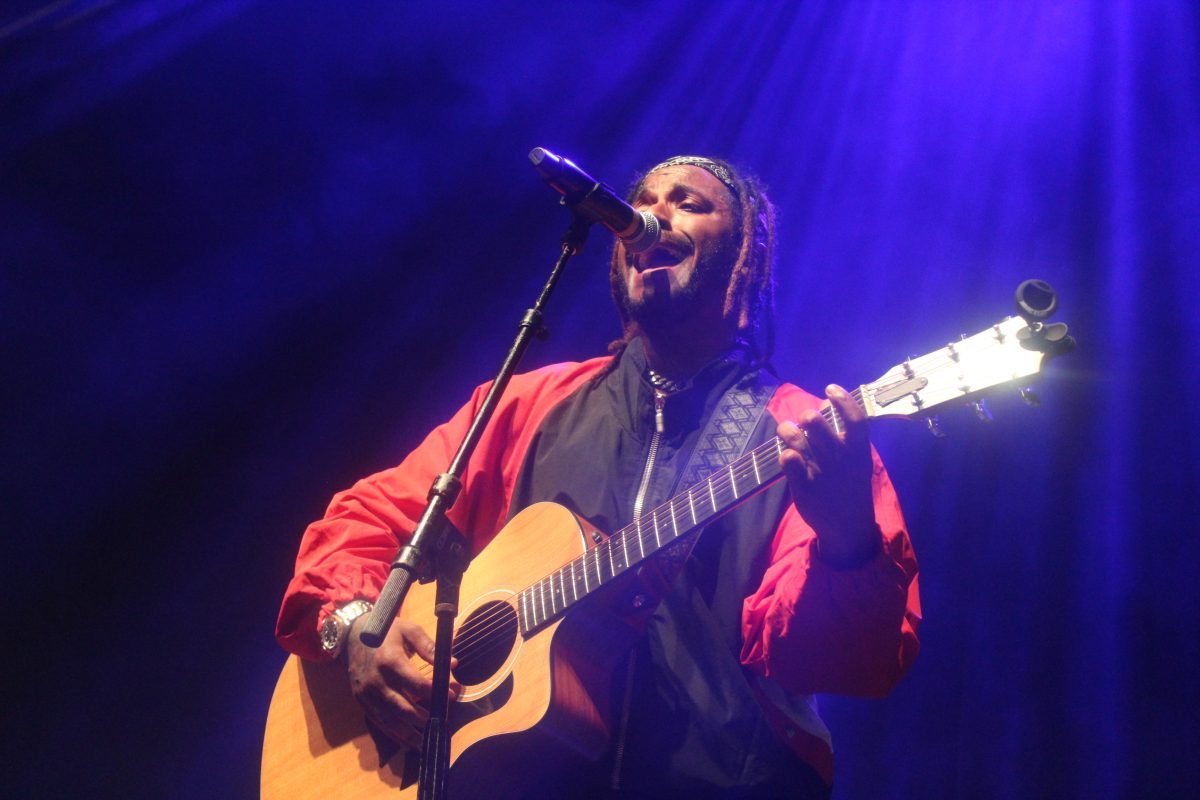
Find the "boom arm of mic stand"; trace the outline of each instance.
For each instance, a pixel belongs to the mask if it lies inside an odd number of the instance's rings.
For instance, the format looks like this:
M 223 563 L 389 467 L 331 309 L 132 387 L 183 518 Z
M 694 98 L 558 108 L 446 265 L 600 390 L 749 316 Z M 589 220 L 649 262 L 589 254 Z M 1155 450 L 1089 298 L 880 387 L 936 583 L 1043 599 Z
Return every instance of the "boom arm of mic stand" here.
M 524 313 L 515 339 L 498 374 L 480 406 L 447 472 L 438 475 L 431 487 L 426 508 L 408 544 L 400 548 L 381 593 L 359 636 L 362 643 L 373 648 L 382 644 L 415 576 L 425 582 L 432 576 L 437 580 L 435 659 L 430 714 L 424 733 L 418 781 L 418 800 L 445 800 L 449 759 L 448 690 L 449 685 L 453 622 L 457 614 L 458 588 L 468 560 L 465 539 L 455 531 L 445 514 L 459 496 L 464 469 L 532 337 L 542 333 L 543 309 L 567 262 L 581 247 L 592 224 L 572 207 L 572 224 L 564 236 L 559 257 L 533 308 Z
M 465 467 L 531 339 L 543 332 L 543 311 L 567 261 L 583 246 L 592 222 L 576 212 L 572 205 L 572 223 L 563 237 L 560 254 L 534 306 L 526 311 L 521 320 L 517 335 L 497 375 L 479 408 L 448 470 L 436 478 L 429 492 L 427 505 L 409 542 L 400 549 L 392 563 L 389 574 L 373 609 L 361 628 L 360 639 L 368 647 L 378 647 L 382 644 L 414 578 L 424 582 L 438 575 L 443 554 L 449 553 L 451 561 L 466 564 L 466 548 L 463 539 L 447 533 L 454 530 L 446 516 L 461 490 L 461 480 Z

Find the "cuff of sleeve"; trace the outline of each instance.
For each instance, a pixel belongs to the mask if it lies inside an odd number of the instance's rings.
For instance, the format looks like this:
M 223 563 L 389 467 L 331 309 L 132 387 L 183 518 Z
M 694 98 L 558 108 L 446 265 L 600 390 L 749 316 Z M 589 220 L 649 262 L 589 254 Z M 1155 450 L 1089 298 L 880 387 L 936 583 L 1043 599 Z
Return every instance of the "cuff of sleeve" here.
M 821 549 L 819 536 L 814 540 L 813 545 L 815 554 L 818 561 L 836 571 L 849 571 L 861 569 L 874 561 L 882 551 L 883 535 L 877 523 L 872 535 L 868 537 L 867 544 L 849 557 L 836 559 L 828 557 Z

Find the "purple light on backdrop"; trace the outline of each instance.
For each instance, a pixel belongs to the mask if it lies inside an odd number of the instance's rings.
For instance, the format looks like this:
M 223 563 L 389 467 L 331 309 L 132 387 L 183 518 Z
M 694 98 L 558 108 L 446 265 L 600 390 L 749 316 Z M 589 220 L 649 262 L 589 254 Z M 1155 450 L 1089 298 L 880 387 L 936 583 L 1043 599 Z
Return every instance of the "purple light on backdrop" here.
M 900 359 L 996 322 L 1020 279 L 1037 276 L 1055 283 L 1081 350 L 1055 368 L 1039 412 L 1002 404 L 991 428 L 959 426 L 948 444 L 885 428 L 876 437 L 900 489 L 924 569 L 925 649 L 914 671 L 887 702 L 823 701 L 839 750 L 838 796 L 1126 796 L 1138 786 L 1169 797 L 1195 785 L 1195 708 L 1200 706 L 1194 536 L 1196 514 L 1195 424 L 1145 409 L 1161 386 L 1196 394 L 1200 170 L 1196 8 L 1183 3 L 928 4 L 612 3 L 423 6 L 236 3 L 27 4 L 20 17 L 0 19 L 0 104 L 0 189 L 3 339 L 25 354 L 10 444 L 23 458 L 5 472 L 15 597 L 51 597 L 38 614 L 74 623 L 39 663 L 35 703 L 13 714 L 78 758 L 24 780 L 44 793 L 72 794 L 77 786 L 201 797 L 251 793 L 256 783 L 256 730 L 281 656 L 269 635 L 299 532 L 337 488 L 390 464 L 492 372 L 521 312 L 540 286 L 567 218 L 524 161 L 533 145 L 565 152 L 615 187 L 667 155 L 693 151 L 729 157 L 762 175 L 780 208 L 780 370 L 808 387 L 871 379 Z M 617 332 L 606 280 L 607 237 L 596 232 L 551 304 L 552 339 L 531 351 L 527 365 L 597 354 Z M 92 700 L 48 690 L 80 683 L 76 653 L 88 652 L 108 690 Z M 196 780 L 183 790 L 167 767 L 143 775 L 115 753 L 154 754 Z M 150 604 L 187 623 L 170 630 L 138 613 Z M 121 642 L 106 635 L 112 618 L 131 620 Z M 102 731 L 117 716 L 148 724 Z M 175 737 L 176 714 L 195 721 Z

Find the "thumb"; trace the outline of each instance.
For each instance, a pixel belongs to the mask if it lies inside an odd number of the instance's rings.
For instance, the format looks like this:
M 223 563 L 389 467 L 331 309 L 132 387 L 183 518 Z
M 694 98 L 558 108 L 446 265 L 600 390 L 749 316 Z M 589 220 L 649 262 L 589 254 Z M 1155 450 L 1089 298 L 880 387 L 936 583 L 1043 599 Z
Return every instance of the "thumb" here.
M 434 661 L 435 647 L 434 640 L 427 634 L 425 630 L 418 625 L 414 625 L 407 633 L 407 638 L 410 646 L 425 660 L 430 663 Z

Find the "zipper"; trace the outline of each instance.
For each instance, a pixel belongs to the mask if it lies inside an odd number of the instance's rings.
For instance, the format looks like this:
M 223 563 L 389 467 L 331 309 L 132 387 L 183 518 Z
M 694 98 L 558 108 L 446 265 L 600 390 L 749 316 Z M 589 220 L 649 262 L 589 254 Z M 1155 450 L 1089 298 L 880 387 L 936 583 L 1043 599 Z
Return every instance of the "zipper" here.
M 621 707 L 621 714 L 610 782 L 610 788 L 614 791 L 620 791 L 621 787 L 622 770 L 633 691 L 633 684 L 637 655 L 636 647 L 630 651 L 627 662 L 626 678 Z
M 638 521 L 644 509 L 645 499 L 656 458 L 661 436 L 665 429 L 663 412 L 667 395 L 657 388 L 654 391 L 655 419 L 655 430 L 652 437 L 642 478 L 635 499 L 633 510 L 633 517 L 634 523 Z
M 651 439 L 646 462 L 633 507 L 633 519 L 636 524 L 643 512 L 646 496 L 656 460 L 661 437 L 665 430 L 664 411 L 667 394 L 655 387 L 654 392 L 655 420 L 655 429 Z M 610 786 L 615 792 L 621 789 L 621 775 L 632 696 L 632 684 L 636 653 L 636 649 L 630 652 L 628 664 L 625 689 L 622 703 Z

